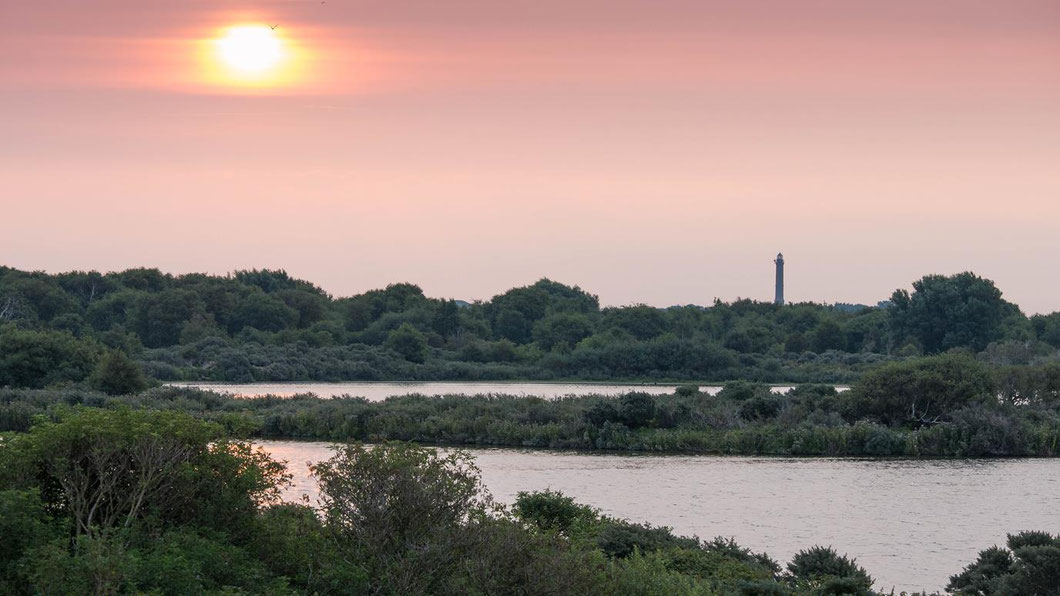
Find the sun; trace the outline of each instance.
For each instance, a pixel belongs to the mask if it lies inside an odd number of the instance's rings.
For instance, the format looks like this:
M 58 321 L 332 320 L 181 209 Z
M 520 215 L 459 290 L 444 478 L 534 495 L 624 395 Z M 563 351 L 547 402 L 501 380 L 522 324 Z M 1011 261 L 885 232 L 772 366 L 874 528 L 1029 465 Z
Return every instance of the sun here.
M 262 25 L 239 25 L 228 28 L 220 38 L 216 40 L 216 53 L 221 62 L 236 74 L 247 76 L 262 76 L 279 67 L 286 57 L 285 44 L 273 27 Z

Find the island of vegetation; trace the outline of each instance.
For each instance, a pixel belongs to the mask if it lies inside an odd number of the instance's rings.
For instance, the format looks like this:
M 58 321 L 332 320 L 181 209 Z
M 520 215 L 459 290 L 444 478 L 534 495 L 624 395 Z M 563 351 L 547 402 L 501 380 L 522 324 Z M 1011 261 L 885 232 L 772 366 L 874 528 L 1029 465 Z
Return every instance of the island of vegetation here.
M 69 409 L 53 420 L 40 419 L 28 431 L 0 438 L 0 593 L 16 595 L 203 594 L 329 594 L 726 595 L 876 595 L 872 575 L 851 558 L 828 547 L 808 546 L 783 567 L 767 555 L 752 552 L 725 538 L 705 540 L 674 535 L 670 529 L 611 518 L 555 492 L 521 493 L 509 508 L 492 501 L 470 456 L 459 451 L 447 454 L 406 443 L 388 443 L 369 447 L 354 443 L 338 447 L 332 458 L 312 468 L 322 496 L 316 504 L 281 503 L 280 492 L 289 478 L 285 466 L 250 444 L 228 438 L 222 427 L 175 411 Z M 1060 537 L 1044 532 L 1022 532 L 1008 537 L 1006 548 L 990 547 L 949 579 L 948 590 L 961 595 L 1056 595 L 1060 570 Z

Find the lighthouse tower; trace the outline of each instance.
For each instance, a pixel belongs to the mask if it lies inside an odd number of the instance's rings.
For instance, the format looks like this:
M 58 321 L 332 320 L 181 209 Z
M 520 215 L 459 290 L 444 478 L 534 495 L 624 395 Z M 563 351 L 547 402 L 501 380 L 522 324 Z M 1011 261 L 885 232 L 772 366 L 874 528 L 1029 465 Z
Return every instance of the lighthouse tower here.
M 775 298 L 775 304 L 780 305 L 784 305 L 785 301 L 784 296 L 784 258 L 782 253 L 778 253 L 777 257 L 775 261 L 776 267 Z

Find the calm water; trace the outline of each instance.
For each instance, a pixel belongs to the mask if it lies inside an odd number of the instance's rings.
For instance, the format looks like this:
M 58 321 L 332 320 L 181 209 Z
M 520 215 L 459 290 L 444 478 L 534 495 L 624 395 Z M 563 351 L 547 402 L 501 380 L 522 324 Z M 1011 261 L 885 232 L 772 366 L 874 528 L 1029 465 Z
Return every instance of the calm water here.
M 330 398 L 346 395 L 365 398 L 371 401 L 382 401 L 388 397 L 412 394 L 436 395 L 455 394 L 473 395 L 478 394 L 498 394 L 552 398 L 574 395 L 617 395 L 631 391 L 642 391 L 656 395 L 672 393 L 678 385 L 655 385 L 576 383 L 512 382 L 351 382 L 329 383 L 308 382 L 304 383 L 261 383 L 239 384 L 199 382 L 175 383 L 169 385 L 207 389 L 242 397 L 254 397 L 266 395 L 289 397 L 296 394 L 313 393 L 321 397 Z M 714 394 L 721 390 L 719 386 L 701 387 L 701 391 Z M 773 387 L 774 392 L 782 393 L 791 390 L 791 386 Z
M 767 553 L 785 564 L 796 551 L 817 544 L 829 545 L 854 557 L 877 579 L 877 590 L 942 590 L 949 577 L 973 560 L 980 549 L 1004 542 L 1006 533 L 1027 529 L 1060 531 L 1060 460 L 865 460 L 695 456 L 611 455 L 504 449 L 470 449 L 483 473 L 483 481 L 496 499 L 510 503 L 519 490 L 555 489 L 617 517 L 673 527 L 677 534 L 734 537 L 741 545 Z M 331 456 L 327 443 L 268 441 L 261 444 L 277 458 L 289 461 L 296 482 L 287 498 L 307 495 L 315 502 L 315 485 L 305 465 Z

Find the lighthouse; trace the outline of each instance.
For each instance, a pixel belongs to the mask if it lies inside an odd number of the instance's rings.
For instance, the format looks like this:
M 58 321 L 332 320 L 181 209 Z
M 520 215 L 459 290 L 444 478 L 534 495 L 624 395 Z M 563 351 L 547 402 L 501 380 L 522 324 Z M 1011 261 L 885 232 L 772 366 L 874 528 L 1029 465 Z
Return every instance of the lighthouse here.
M 784 305 L 785 301 L 784 296 L 784 258 L 782 253 L 778 253 L 777 257 L 775 261 L 776 269 L 775 294 L 775 304 L 780 305 Z

